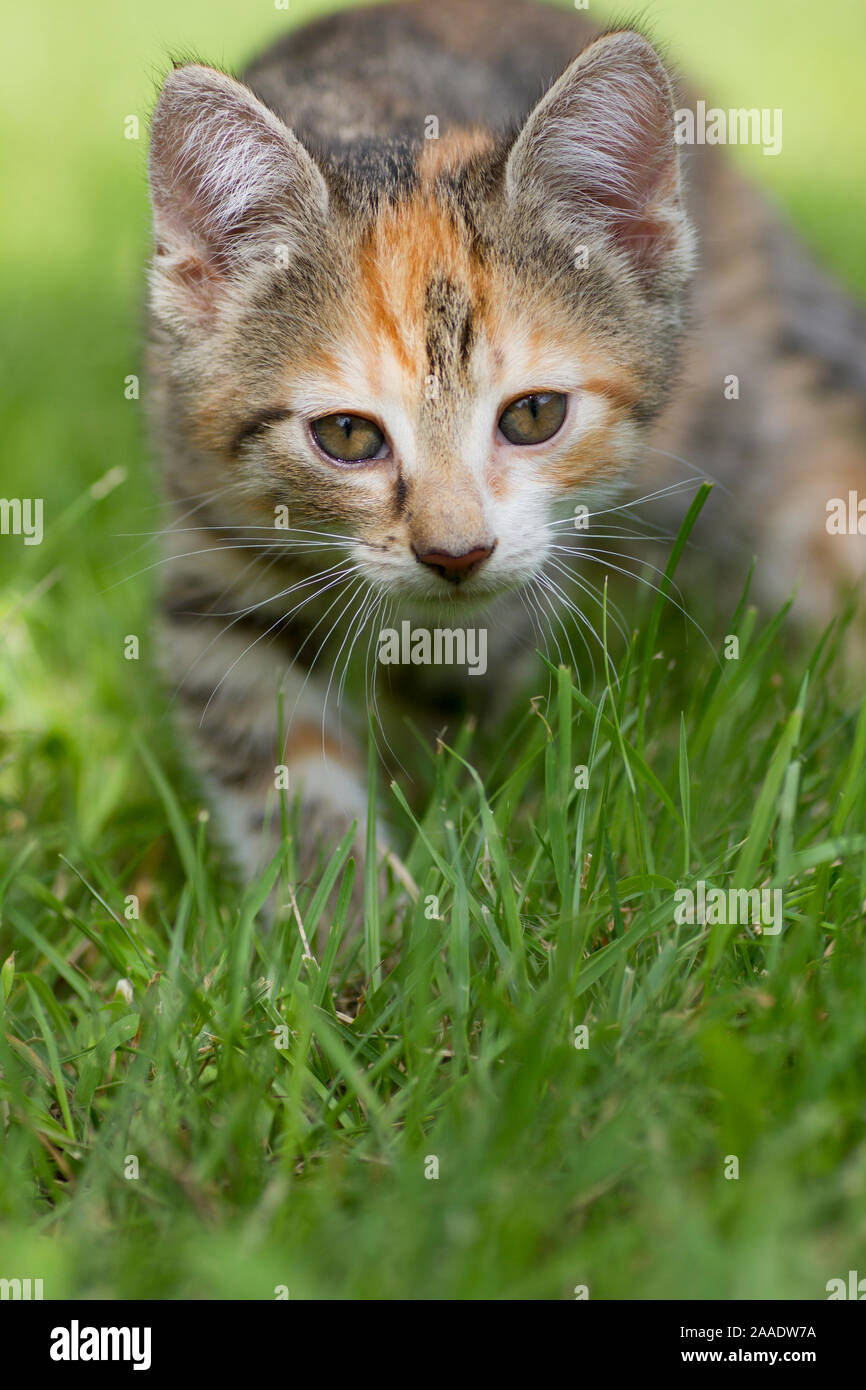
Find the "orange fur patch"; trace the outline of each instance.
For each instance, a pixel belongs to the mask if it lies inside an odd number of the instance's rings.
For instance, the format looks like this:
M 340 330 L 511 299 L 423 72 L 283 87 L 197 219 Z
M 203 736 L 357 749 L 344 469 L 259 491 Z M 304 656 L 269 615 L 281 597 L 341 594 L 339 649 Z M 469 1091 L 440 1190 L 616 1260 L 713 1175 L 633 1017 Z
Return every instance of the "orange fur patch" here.
M 435 195 L 435 180 L 440 173 L 451 172 L 490 144 L 490 137 L 482 132 L 459 130 L 440 140 L 428 141 L 419 161 L 420 187 L 411 199 L 384 207 L 360 250 L 361 313 L 368 330 L 368 342 L 381 341 L 390 349 L 402 369 L 419 383 L 426 373 L 424 306 L 428 285 L 436 275 L 466 286 L 476 314 L 483 310 L 489 288 L 484 271 L 448 212 Z
M 605 397 L 614 405 L 622 410 L 629 410 L 640 400 L 641 394 L 636 384 L 630 376 L 621 372 L 618 376 L 608 374 L 603 377 L 594 377 L 583 382 L 582 389 Z
M 425 141 L 425 148 L 417 164 L 422 184 L 429 185 L 440 174 L 453 172 L 468 162 L 473 156 L 487 152 L 492 146 L 492 136 L 485 130 L 458 127 L 442 137 Z
M 615 418 L 607 422 L 602 422 L 582 436 L 571 451 L 564 458 L 546 460 L 544 471 L 546 480 L 554 482 L 563 493 L 569 493 L 591 480 L 595 483 L 608 477 L 614 478 L 620 475 L 621 468 L 614 442 L 614 435 L 620 420 Z
M 297 722 L 292 725 L 283 747 L 283 760 L 288 766 L 302 761 L 311 756 L 324 756 L 338 765 L 351 770 L 357 770 L 360 765 L 360 760 L 355 750 L 342 744 L 325 732 L 324 739 L 321 726 Z

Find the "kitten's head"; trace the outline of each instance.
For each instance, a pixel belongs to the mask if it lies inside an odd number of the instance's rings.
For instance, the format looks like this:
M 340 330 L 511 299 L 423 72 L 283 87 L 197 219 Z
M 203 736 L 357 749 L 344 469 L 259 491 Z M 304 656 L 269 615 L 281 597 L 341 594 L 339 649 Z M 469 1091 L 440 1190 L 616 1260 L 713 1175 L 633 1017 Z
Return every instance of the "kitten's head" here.
M 573 62 L 513 135 L 458 130 L 398 147 L 317 156 L 245 87 L 208 67 L 183 66 L 168 76 L 153 117 L 150 168 L 156 242 L 151 298 L 158 385 L 175 491 L 188 498 L 213 489 L 210 520 L 266 524 L 286 505 L 292 525 L 351 537 L 346 547 L 369 581 L 411 601 L 473 602 L 528 582 L 543 566 L 563 503 L 589 503 L 624 475 L 672 380 L 694 237 L 681 205 L 670 86 L 658 55 L 642 36 L 629 31 L 602 37 Z

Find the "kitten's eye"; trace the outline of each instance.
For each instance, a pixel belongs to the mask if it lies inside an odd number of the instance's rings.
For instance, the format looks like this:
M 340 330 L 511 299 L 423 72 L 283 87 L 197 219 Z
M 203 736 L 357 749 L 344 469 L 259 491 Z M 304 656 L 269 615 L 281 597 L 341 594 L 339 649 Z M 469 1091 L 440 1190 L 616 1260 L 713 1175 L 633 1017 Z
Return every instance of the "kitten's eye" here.
M 371 420 L 358 415 L 338 413 L 322 417 L 312 422 L 310 429 L 321 449 L 334 460 L 347 463 L 357 463 L 373 460 L 385 456 L 387 448 L 383 431 Z
M 506 407 L 499 420 L 499 427 L 508 442 L 515 445 L 525 445 L 541 443 L 551 438 L 560 428 L 565 417 L 568 398 L 563 394 L 555 392 L 530 393 L 514 401 Z

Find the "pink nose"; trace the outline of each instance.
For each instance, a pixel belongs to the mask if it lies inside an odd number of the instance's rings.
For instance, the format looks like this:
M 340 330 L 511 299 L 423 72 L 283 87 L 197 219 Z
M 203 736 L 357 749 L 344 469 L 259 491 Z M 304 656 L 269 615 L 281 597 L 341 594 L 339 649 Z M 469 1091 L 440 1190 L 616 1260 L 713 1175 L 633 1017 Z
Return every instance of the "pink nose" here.
M 442 578 L 451 583 L 458 584 L 490 557 L 495 547 L 478 547 L 457 556 L 446 552 L 431 551 L 421 554 L 415 553 L 418 561 L 436 571 Z

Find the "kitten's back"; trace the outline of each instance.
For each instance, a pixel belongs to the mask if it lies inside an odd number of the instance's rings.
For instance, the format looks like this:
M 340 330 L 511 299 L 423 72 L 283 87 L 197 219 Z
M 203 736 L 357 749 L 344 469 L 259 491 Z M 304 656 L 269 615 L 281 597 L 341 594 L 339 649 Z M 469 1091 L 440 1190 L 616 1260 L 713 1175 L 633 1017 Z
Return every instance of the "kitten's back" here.
M 495 129 L 515 125 L 595 31 L 583 16 L 520 0 L 444 0 L 434 4 L 422 3 L 387 4 L 340 12 L 287 35 L 252 64 L 243 77 L 261 99 L 309 142 L 339 157 L 350 142 L 423 140 L 425 119 L 434 114 L 443 125 L 480 126 Z

